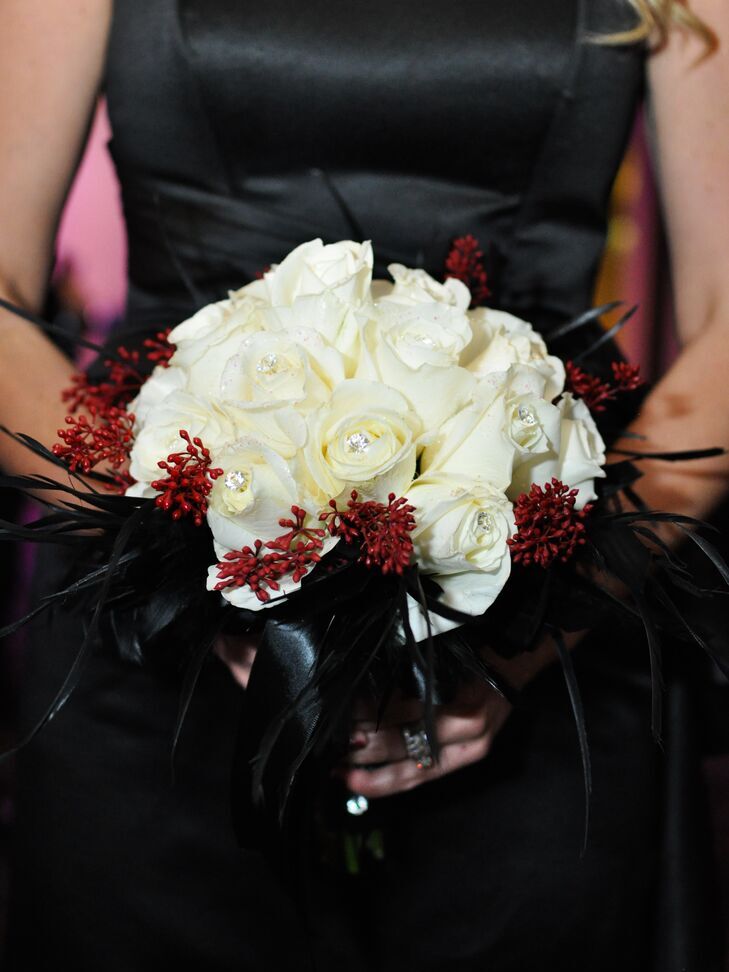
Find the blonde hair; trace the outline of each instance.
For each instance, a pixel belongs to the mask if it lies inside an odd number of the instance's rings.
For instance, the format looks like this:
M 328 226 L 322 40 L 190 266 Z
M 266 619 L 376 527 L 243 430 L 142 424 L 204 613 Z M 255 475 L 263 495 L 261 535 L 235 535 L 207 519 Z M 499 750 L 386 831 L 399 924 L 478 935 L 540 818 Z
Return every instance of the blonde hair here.
M 703 40 L 708 50 L 713 50 L 717 44 L 716 36 L 706 24 L 691 11 L 684 0 L 627 0 L 639 16 L 639 22 L 633 29 L 604 38 L 609 43 L 622 43 L 649 40 L 660 46 L 665 40 L 670 29 L 674 27 L 686 29 L 695 33 Z

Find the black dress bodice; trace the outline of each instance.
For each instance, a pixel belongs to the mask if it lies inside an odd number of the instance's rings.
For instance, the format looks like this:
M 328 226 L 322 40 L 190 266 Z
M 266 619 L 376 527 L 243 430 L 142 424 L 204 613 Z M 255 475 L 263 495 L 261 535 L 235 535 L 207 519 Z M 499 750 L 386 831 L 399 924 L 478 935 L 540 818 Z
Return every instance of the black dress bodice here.
M 131 317 L 145 309 L 184 314 L 202 299 L 217 299 L 307 239 L 371 238 L 380 276 L 393 260 L 440 274 L 452 238 L 471 232 L 489 252 L 496 304 L 537 320 L 569 315 L 587 308 L 603 243 L 608 194 L 631 126 L 642 77 L 642 48 L 600 44 L 597 36 L 630 26 L 635 17 L 625 0 L 516 0 L 505 2 L 421 0 L 360 4 L 272 0 L 260 5 L 231 0 L 126 0 L 117 4 L 109 50 L 106 84 L 113 134 L 112 149 L 121 180 L 130 246 Z

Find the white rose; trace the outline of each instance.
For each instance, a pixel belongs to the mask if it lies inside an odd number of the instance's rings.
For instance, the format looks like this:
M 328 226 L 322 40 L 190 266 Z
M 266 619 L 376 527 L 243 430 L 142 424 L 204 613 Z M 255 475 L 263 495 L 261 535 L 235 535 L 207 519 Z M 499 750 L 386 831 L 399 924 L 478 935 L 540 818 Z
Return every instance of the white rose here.
M 135 422 L 136 428 L 141 428 L 147 421 L 152 411 L 160 407 L 166 398 L 174 392 L 184 390 L 187 379 L 186 372 L 181 368 L 172 366 L 168 367 L 157 366 L 142 386 L 138 395 L 130 404 L 128 410 L 135 415 Z
M 363 349 L 357 373 L 358 377 L 379 380 L 405 395 L 428 431 L 436 429 L 469 400 L 475 381 L 471 374 L 458 366 L 459 356 L 472 336 L 466 315 L 446 305 L 434 303 L 405 304 L 389 303 L 382 301 L 373 311 L 373 316 L 364 329 Z
M 345 304 L 330 293 L 298 297 L 291 306 L 266 307 L 261 313 L 267 330 L 278 333 L 283 332 L 292 340 L 306 348 L 318 361 L 322 369 L 333 376 L 337 375 L 344 369 L 343 377 L 352 377 L 359 357 L 361 327 L 367 318 L 361 311 Z
M 283 598 L 297 591 L 301 586 L 303 575 L 296 580 L 291 572 L 276 578 L 277 589 L 272 588 L 264 583 L 263 588 L 269 595 L 269 600 L 263 601 L 258 598 L 253 590 L 247 585 L 225 587 L 219 592 L 225 600 L 238 608 L 255 611 L 274 606 Z M 215 542 L 214 547 L 218 561 L 209 567 L 206 587 L 210 591 L 215 591 L 221 582 L 218 563 L 226 563 L 225 555 L 232 552 L 225 546 Z M 321 557 L 330 551 L 338 542 L 337 538 L 325 537 L 322 540 L 322 547 L 318 552 Z M 316 567 L 316 563 L 312 561 L 307 574 Z
M 327 376 L 317 369 L 317 362 L 311 359 L 304 347 L 289 339 L 286 335 L 267 332 L 259 332 L 244 339 L 238 352 L 227 363 L 221 379 L 221 394 L 223 398 L 241 402 L 278 400 L 298 403 L 300 408 L 312 407 L 328 399 L 332 386 L 325 380 Z M 343 367 L 339 356 L 338 378 L 343 379 Z
M 159 461 L 166 461 L 170 454 L 186 451 L 187 445 L 179 434 L 181 429 L 187 431 L 192 438 L 200 437 L 205 447 L 214 451 L 237 437 L 234 423 L 229 413 L 215 404 L 201 401 L 185 392 L 175 391 L 167 397 L 161 405 L 150 412 L 146 423 L 137 433 L 130 457 L 130 473 L 137 482 L 133 495 L 154 495 L 154 490 L 143 490 L 149 483 L 167 475 L 159 467 Z
M 461 281 L 450 277 L 443 283 L 439 282 L 422 269 L 413 269 L 395 263 L 388 266 L 388 270 L 394 280 L 394 284 L 379 280 L 373 282 L 373 294 L 378 300 L 407 305 L 413 305 L 425 303 L 437 303 L 452 307 L 464 313 L 470 305 L 471 295 L 467 286 Z
M 305 419 L 295 408 L 277 401 L 244 403 L 220 402 L 215 405 L 229 417 L 235 433 L 224 442 L 226 446 L 238 439 L 252 437 L 260 441 L 286 459 L 293 459 L 304 445 L 307 435 Z
M 570 487 L 577 489 L 576 508 L 580 509 L 596 498 L 594 479 L 605 477 L 605 444 L 585 403 L 576 399 L 569 393 L 565 393 L 556 407 L 560 417 L 559 434 L 546 454 L 525 462 L 515 468 L 513 482 L 509 490 L 510 497 L 515 500 L 521 492 L 527 492 L 533 482 L 541 486 L 555 477 Z
M 254 547 L 256 541 L 271 542 L 289 531 L 279 523 L 283 519 L 292 519 L 292 505 L 307 507 L 308 498 L 302 496 L 289 464 L 275 452 L 254 439 L 243 439 L 233 444 L 216 456 L 216 464 L 223 468 L 223 475 L 216 480 L 210 494 L 207 521 L 213 535 L 218 562 L 224 562 L 226 553 Z M 286 574 L 277 580 L 279 591 L 269 590 L 271 601 L 262 602 L 248 586 L 223 588 L 222 596 L 237 607 L 257 610 L 298 589 L 302 580 L 294 581 L 292 574 Z M 214 591 L 220 580 L 217 564 L 209 567 L 207 588 Z M 321 528 L 317 513 L 310 513 L 304 524 L 310 528 Z M 320 555 L 324 554 L 336 544 L 336 538 L 324 537 Z
M 310 481 L 310 492 L 318 491 L 322 507 L 331 498 L 346 496 L 355 488 L 364 498 L 385 500 L 390 492 L 402 496 L 414 477 L 416 457 L 415 438 L 420 430 L 420 424 L 405 398 L 396 391 L 384 385 L 350 378 L 335 389 L 329 402 L 312 413 L 309 418 L 308 439 L 302 455 L 304 470 Z
M 484 613 L 500 593 L 510 574 L 511 560 L 507 541 L 515 530 L 512 506 L 502 491 L 488 483 L 469 481 L 449 474 L 437 473 L 417 479 L 408 492 L 408 499 L 416 508 L 415 516 L 417 525 L 412 535 L 417 563 L 424 572 L 432 574 L 443 591 L 439 598 L 446 605 L 462 613 L 476 616 Z M 427 622 L 421 607 L 412 597 L 409 601 L 409 617 L 417 641 L 427 637 Z M 457 627 L 458 623 L 431 612 L 431 631 L 435 634 Z
M 288 254 L 280 264 L 272 266 L 264 275 L 261 281 L 256 281 L 244 289 L 257 298 L 263 298 L 273 306 L 290 306 L 300 296 L 321 294 L 328 290 L 346 304 L 358 304 L 368 299 L 372 277 L 373 257 L 371 242 L 358 243 L 351 241 L 342 241 L 325 246 L 320 238 L 302 244 Z
M 508 386 L 481 380 L 477 385 L 470 402 L 448 420 L 428 442 L 421 456 L 421 472 L 430 474 L 444 472 L 467 477 L 478 482 L 488 482 L 498 489 L 506 490 L 511 482 L 513 465 L 517 449 L 511 435 L 507 394 Z
M 564 366 L 559 358 L 549 355 L 544 341 L 529 323 L 505 312 L 486 308 L 478 308 L 468 312 L 474 339 L 463 353 L 461 364 L 477 375 L 507 371 L 513 364 L 528 364 L 540 372 L 546 380 L 544 397 L 551 401 L 563 391 L 565 376 Z
M 178 433 L 184 429 L 193 437 L 200 437 L 205 447 L 209 449 L 215 466 L 215 457 L 231 443 L 245 436 L 254 436 L 286 459 L 292 459 L 304 444 L 306 437 L 306 427 L 303 418 L 292 408 L 283 406 L 279 403 L 256 403 L 246 406 L 238 406 L 213 399 L 199 399 L 185 392 L 176 391 L 169 395 L 159 407 L 152 410 L 146 422 L 137 432 L 130 459 L 130 473 L 137 482 L 133 495 L 154 495 L 154 491 L 146 488 L 149 483 L 164 476 L 158 464 L 172 453 L 185 451 L 186 445 Z
M 237 302 L 229 299 L 204 307 L 191 318 L 176 327 L 168 338 L 177 348 L 171 360 L 171 365 L 184 369 L 187 375 L 186 390 L 193 394 L 201 396 L 216 396 L 220 394 L 220 382 L 226 364 L 237 351 L 246 336 L 263 329 L 263 320 L 260 316 L 258 303 L 248 299 Z
M 521 465 L 538 463 L 540 459 L 552 454 L 558 449 L 561 438 L 562 415 L 558 408 L 542 399 L 526 395 L 509 397 L 507 408 L 507 427 L 508 433 L 517 450 L 514 463 L 514 477 Z
M 300 503 L 299 490 L 288 463 L 276 452 L 257 440 L 252 438 L 239 440 L 215 455 L 215 465 L 223 470 L 223 475 L 215 481 L 209 497 L 208 522 L 216 542 L 231 549 L 239 549 L 253 544 L 256 539 L 273 540 L 285 531 L 279 526 L 279 519 L 291 517 L 291 505 Z
M 562 416 L 560 459 L 561 465 L 559 478 L 571 487 L 580 490 L 576 499 L 576 509 L 582 509 L 586 503 L 596 500 L 597 496 L 594 487 L 594 479 L 604 478 L 606 474 L 603 467 L 606 461 L 605 444 L 598 430 L 590 411 L 583 401 L 576 399 L 566 392 L 559 404 Z

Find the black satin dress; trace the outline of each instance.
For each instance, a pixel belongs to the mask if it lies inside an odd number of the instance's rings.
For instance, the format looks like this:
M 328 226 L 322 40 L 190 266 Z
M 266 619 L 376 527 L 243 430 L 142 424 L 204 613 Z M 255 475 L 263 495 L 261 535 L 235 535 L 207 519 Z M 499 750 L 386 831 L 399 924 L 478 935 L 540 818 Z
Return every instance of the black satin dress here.
M 105 643 L 69 704 L 19 760 L 19 817 L 10 967 L 49 970 L 62 960 L 81 972 L 312 970 L 359 972 L 491 972 L 712 969 L 702 901 L 686 863 L 694 858 L 682 799 L 691 780 L 688 760 L 676 776 L 652 741 L 644 646 L 611 629 L 595 635 L 576 652 L 594 764 L 594 794 L 588 850 L 580 856 L 583 828 L 582 778 L 574 729 L 560 671 L 546 671 L 530 687 L 484 762 L 374 808 L 385 839 L 385 860 L 352 878 L 327 866 L 312 835 L 304 898 L 296 902 L 260 852 L 238 849 L 230 822 L 228 796 L 233 737 L 245 695 L 216 659 L 205 670 L 181 741 L 175 786 L 170 784 L 169 755 L 180 681 L 163 673 L 120 664 Z M 440 274 L 451 238 L 471 232 L 488 248 L 495 302 L 544 327 L 588 308 L 604 237 L 606 202 L 642 90 L 643 49 L 592 44 L 586 35 L 625 28 L 634 17 L 624 0 L 372 0 L 368 1 L 119 0 L 109 45 L 106 86 L 129 237 L 130 306 L 122 331 L 111 339 L 131 343 L 241 284 L 305 239 L 372 239 L 381 276 L 392 260 Z M 30 723 L 54 694 L 80 640 L 83 617 L 58 610 L 36 632 L 28 656 L 24 713 Z M 39 589 L 58 583 L 62 565 L 46 561 L 39 572 Z M 666 803 L 667 776 L 675 799 Z

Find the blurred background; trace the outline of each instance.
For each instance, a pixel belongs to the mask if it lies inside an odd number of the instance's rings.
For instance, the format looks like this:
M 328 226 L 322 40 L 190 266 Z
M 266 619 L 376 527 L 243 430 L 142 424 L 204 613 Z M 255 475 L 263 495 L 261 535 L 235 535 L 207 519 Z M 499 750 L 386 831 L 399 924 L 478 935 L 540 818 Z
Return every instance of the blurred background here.
M 670 281 L 659 210 L 642 123 L 639 118 L 613 193 L 608 243 L 595 299 L 597 305 L 617 298 L 640 307 L 631 325 L 623 330 L 619 338 L 630 361 L 640 364 L 646 378 L 657 378 L 675 355 L 670 298 Z M 110 132 L 102 103 L 89 140 L 88 147 L 66 207 L 58 237 L 53 294 L 48 312 L 61 319 L 71 335 L 83 332 L 94 341 L 102 336 L 123 310 L 125 294 L 125 240 L 115 175 L 105 146 Z M 709 789 L 714 819 L 714 839 L 723 915 L 729 920 L 729 756 L 706 756 L 703 769 Z M 14 696 L 22 664 L 22 633 L 0 644 L 0 748 L 5 751 L 14 741 Z M 0 568 L 0 626 L 23 613 L 31 552 L 4 548 Z M 0 943 L 3 933 L 8 880 L 7 851 L 13 824 L 12 765 L 0 765 Z M 0 494 L 0 517 L 23 515 L 23 511 L 13 507 L 13 498 Z

